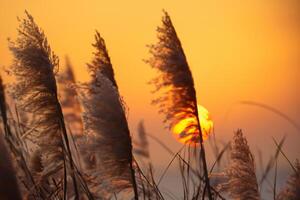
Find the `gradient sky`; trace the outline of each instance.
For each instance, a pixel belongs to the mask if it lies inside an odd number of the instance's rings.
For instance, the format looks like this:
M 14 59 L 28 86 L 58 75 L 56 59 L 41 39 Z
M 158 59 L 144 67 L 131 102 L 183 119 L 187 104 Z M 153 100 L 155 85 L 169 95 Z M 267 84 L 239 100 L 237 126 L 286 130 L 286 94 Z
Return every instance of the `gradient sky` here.
M 152 87 L 146 83 L 156 75 L 154 71 L 141 60 L 149 56 L 146 45 L 156 42 L 156 27 L 161 24 L 162 9 L 168 11 L 182 43 L 193 74 L 197 91 L 198 103 L 207 108 L 210 112 L 215 124 L 216 138 L 225 142 L 229 140 L 234 130 L 242 128 L 254 153 L 260 149 L 267 160 L 276 148 L 272 140 L 272 136 L 279 141 L 284 135 L 288 136 L 283 149 L 292 161 L 300 157 L 300 150 L 299 145 L 300 133 L 290 124 L 274 114 L 260 108 L 234 104 L 242 100 L 250 100 L 266 104 L 280 110 L 300 124 L 300 83 L 300 65 L 299 61 L 300 43 L 299 38 L 300 28 L 299 5 L 298 0 L 191 0 L 182 1 L 160 0 L 145 1 L 135 0 L 120 1 L 114 0 L 105 1 L 99 0 L 82 1 L 76 0 L 50 0 L 0 0 L 0 66 L 9 66 L 12 57 L 7 48 L 7 37 L 16 38 L 17 16 L 23 17 L 25 8 L 33 15 L 36 21 L 44 29 L 53 50 L 61 57 L 61 66 L 64 66 L 64 58 L 67 54 L 75 68 L 77 79 L 81 81 L 87 80 L 86 63 L 92 59 L 92 46 L 94 29 L 98 29 L 105 40 L 111 57 L 120 91 L 129 108 L 129 121 L 132 133 L 135 134 L 138 121 L 144 119 L 147 130 L 160 138 L 175 151 L 181 147 L 173 138 L 169 131 L 163 129 L 162 116 L 157 115 L 157 109 L 149 104 L 153 96 L 150 92 Z M 151 143 L 153 160 L 156 166 L 163 167 L 168 163 L 170 156 L 155 143 Z M 285 160 L 281 158 L 283 168 L 289 171 Z

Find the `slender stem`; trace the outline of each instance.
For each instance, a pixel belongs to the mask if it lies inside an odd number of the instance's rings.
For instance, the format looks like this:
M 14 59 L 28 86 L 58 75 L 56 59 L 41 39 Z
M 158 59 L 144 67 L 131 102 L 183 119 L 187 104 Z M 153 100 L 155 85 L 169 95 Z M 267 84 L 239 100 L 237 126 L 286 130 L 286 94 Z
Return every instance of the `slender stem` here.
M 147 135 L 152 139 L 155 141 L 165 149 L 166 149 L 169 154 L 173 156 L 174 156 L 175 153 L 174 153 L 162 142 L 156 137 L 148 133 Z M 215 189 L 213 188 L 215 187 L 210 186 L 211 190 L 221 199 L 224 200 L 227 200 L 223 197 L 222 197 L 220 193 Z M 185 159 L 181 157 L 180 154 L 177 153 L 178 157 L 187 165 L 188 165 L 188 162 L 184 160 Z M 190 168 L 194 175 L 198 175 L 197 171 L 192 168 Z M 203 181 L 203 177 L 199 176 L 200 180 Z
M 62 111 L 61 107 L 58 103 L 58 107 L 60 115 L 60 120 L 62 131 L 62 136 L 65 143 L 66 147 L 67 156 L 66 156 L 69 160 L 69 162 L 71 170 L 71 175 L 74 188 L 75 196 L 75 198 L 76 200 L 79 199 L 79 195 L 77 183 L 75 176 L 75 172 L 74 163 L 72 156 L 71 151 L 69 144 L 69 142 L 65 125 L 64 120 L 63 114 Z
M 34 191 L 36 194 L 36 196 L 40 197 L 42 194 L 41 195 L 38 191 L 37 193 L 38 188 L 36 185 L 31 173 L 28 167 L 22 152 L 21 152 L 19 148 L 16 147 L 12 140 L 13 139 L 13 135 L 9 125 L 8 123 L 7 114 L 6 100 L 5 97 L 4 87 L 2 83 L 2 79 L 0 76 L 0 108 L 2 120 L 3 125 L 5 134 L 4 137 L 4 138 L 8 144 L 10 149 L 15 157 L 19 157 L 21 158 L 17 159 L 17 162 L 21 168 L 24 172 L 28 179 L 31 183 L 30 187 L 33 185 L 35 189 Z M 19 141 L 17 140 L 13 141 L 18 143 L 16 144 L 19 145 Z M 16 193 L 19 193 L 19 191 L 16 191 Z M 18 113 L 17 116 L 18 118 Z
M 67 168 L 66 164 L 66 160 L 64 158 L 64 172 L 63 187 L 63 200 L 67 200 L 67 175 L 66 168 Z
M 208 196 L 209 200 L 212 200 L 212 195 L 211 191 L 210 182 L 208 175 L 207 165 L 206 160 L 205 151 L 203 143 L 203 136 L 200 124 L 200 121 L 198 115 L 198 109 L 196 109 L 196 116 L 198 125 L 200 141 L 200 159 L 202 160 L 204 172 L 205 179 L 207 191 L 208 191 Z M 205 191 L 204 192 L 205 194 Z
M 133 168 L 133 163 L 131 162 L 133 162 L 131 158 L 130 163 L 130 168 L 131 172 L 132 182 L 134 193 L 134 199 L 136 200 L 140 199 L 138 197 L 137 182 L 136 184 L 135 172 Z
M 63 154 L 69 159 L 69 162 L 71 170 L 71 175 L 74 189 L 75 195 L 75 200 L 79 200 L 80 197 L 79 194 L 76 176 L 78 177 L 79 183 L 84 190 L 89 200 L 90 200 L 94 199 L 89 190 L 87 186 L 83 180 L 73 159 L 69 141 L 68 137 L 64 120 L 64 118 L 61 106 L 58 103 L 58 107 L 59 111 L 61 118 L 60 116 L 61 121 L 60 121 L 62 129 L 62 134 L 63 140 L 65 143 L 66 149 L 62 149 L 67 152 Z
M 277 197 L 276 193 L 277 181 L 277 167 L 278 163 L 276 159 L 275 164 L 275 172 L 274 177 L 273 192 L 273 199 L 276 200 L 276 195 Z

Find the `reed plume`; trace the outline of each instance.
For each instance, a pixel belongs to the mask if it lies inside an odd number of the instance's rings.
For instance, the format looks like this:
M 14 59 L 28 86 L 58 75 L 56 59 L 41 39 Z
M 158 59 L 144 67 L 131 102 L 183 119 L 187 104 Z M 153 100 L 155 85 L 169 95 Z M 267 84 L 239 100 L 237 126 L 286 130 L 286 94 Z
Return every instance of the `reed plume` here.
M 250 150 L 246 139 L 243 135 L 242 131 L 238 130 L 234 135 L 233 139 L 230 144 L 231 149 L 230 154 L 230 162 L 228 167 L 225 171 L 224 175 L 227 180 L 223 183 L 219 185 L 220 189 L 229 193 L 229 195 L 232 199 L 241 200 L 256 200 L 260 199 L 255 171 L 255 164 L 253 156 Z
M 36 116 L 30 126 L 35 128 L 36 131 L 29 134 L 36 145 L 33 149 L 38 157 L 32 159 L 40 158 L 42 169 L 34 173 L 38 185 L 41 184 L 41 187 L 45 187 L 53 193 L 54 190 L 62 197 L 66 198 L 67 193 L 69 193 L 69 187 L 67 174 L 71 176 L 75 198 L 78 198 L 78 191 L 74 165 L 71 154 L 68 139 L 61 107 L 58 101 L 55 75 L 58 70 L 59 59 L 51 50 L 46 37 L 43 31 L 38 26 L 31 15 L 25 11 L 27 18 L 21 20 L 18 30 L 18 36 L 16 40 L 9 43 L 9 47 L 14 57 L 12 68 L 12 72 L 16 79 L 16 83 L 14 87 L 14 96 L 21 109 L 26 112 L 32 113 Z M 61 185 L 59 188 L 56 184 Z
M 278 194 L 277 200 L 299 200 L 300 198 L 300 165 L 299 160 L 296 160 L 295 167 L 296 171 L 291 175 L 287 181 L 285 188 Z
M 98 73 L 90 83 L 79 87 L 80 99 L 84 108 L 83 113 L 84 133 L 87 137 L 87 141 L 81 149 L 86 156 L 92 155 L 89 161 L 92 161 L 92 167 L 90 162 L 86 163 L 88 169 L 92 175 L 99 178 L 99 183 L 96 185 L 101 184 L 99 193 L 104 196 L 105 193 L 110 193 L 110 195 L 132 187 L 130 164 L 132 162 L 131 149 L 131 139 L 129 134 L 125 114 L 117 90 L 107 78 L 100 73 Z
M 134 151 L 134 153 L 142 157 L 143 158 L 148 159 L 150 158 L 149 145 L 149 144 L 146 132 L 143 121 L 140 121 L 138 125 L 138 130 L 139 140 L 135 142 Z
M 97 31 L 95 35 L 96 42 L 93 46 L 96 48 L 95 59 L 88 66 L 92 78 L 90 82 L 82 84 L 78 86 L 79 98 L 83 108 L 83 112 L 82 116 L 84 129 L 85 140 L 80 145 L 81 154 L 84 158 L 84 164 L 86 172 L 94 179 L 95 184 L 90 186 L 91 190 L 95 195 L 100 196 L 105 199 L 110 199 L 113 194 L 117 194 L 121 192 L 125 194 L 133 188 L 136 200 L 138 197 L 133 166 L 132 148 L 131 139 L 123 103 L 121 99 L 114 79 L 112 66 L 110 63 L 106 48 L 103 40 Z
M 75 76 L 73 71 L 73 67 L 68 57 L 66 57 L 65 62 L 65 70 L 61 73 L 59 74 L 58 81 L 59 94 L 59 98 L 62 108 L 64 115 L 65 120 L 68 125 L 69 125 L 73 135 L 77 136 L 82 134 L 83 130 L 81 116 L 80 117 L 81 112 L 81 109 L 80 104 L 77 97 L 77 93 L 75 89 L 71 86 L 75 84 L 75 81 L 76 83 Z
M 94 56 L 92 62 L 87 64 L 89 72 L 94 79 L 96 75 L 99 70 L 100 70 L 103 75 L 109 79 L 116 88 L 118 88 L 116 81 L 114 77 L 114 73 L 110 58 L 106 47 L 104 39 L 101 37 L 99 32 L 97 31 L 96 30 L 95 37 L 95 43 L 94 43 L 91 45 L 95 48 L 95 52 L 93 52 Z
M 201 150 L 200 154 L 203 165 L 204 172 L 209 199 L 213 199 L 212 198 L 208 175 L 203 140 L 204 134 L 203 136 L 199 121 L 196 94 L 193 78 L 185 55 L 180 41 L 173 25 L 170 17 L 167 12 L 164 12 L 164 16 L 162 20 L 162 26 L 157 28 L 157 34 L 158 40 L 157 44 L 149 46 L 150 50 L 149 51 L 152 56 L 146 62 L 153 68 L 159 71 L 159 75 L 149 83 L 155 84 L 155 92 L 160 92 L 164 95 L 155 99 L 153 103 L 159 106 L 159 113 L 165 114 L 165 118 L 164 122 L 167 123 L 169 128 L 172 129 L 181 121 L 188 119 L 189 123 L 180 134 L 179 138 L 188 138 L 188 142 L 195 143 L 200 143 Z
M 23 20 L 18 29 L 18 37 L 15 42 L 10 42 L 10 49 L 14 56 L 14 63 L 12 66 L 12 70 L 17 80 L 14 90 L 15 97 L 22 110 L 36 114 L 39 118 L 34 125 L 38 125 L 37 129 L 39 129 L 36 142 L 45 154 L 43 166 L 50 168 L 49 172 L 57 171 L 58 168 L 61 168 L 63 160 L 62 147 L 63 146 L 60 134 L 60 125 L 57 116 L 56 84 L 53 70 L 57 70 L 58 64 L 58 58 L 51 50 L 44 34 L 35 23 L 31 15 L 26 12 L 27 18 Z M 48 172 L 48 168 L 44 172 Z

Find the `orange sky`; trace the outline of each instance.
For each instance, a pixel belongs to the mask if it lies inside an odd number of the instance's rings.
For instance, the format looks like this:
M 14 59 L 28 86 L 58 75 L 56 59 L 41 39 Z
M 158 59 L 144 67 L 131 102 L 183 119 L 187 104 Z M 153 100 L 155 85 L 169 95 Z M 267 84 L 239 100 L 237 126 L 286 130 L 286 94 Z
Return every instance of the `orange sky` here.
M 176 149 L 180 146 L 164 128 L 161 122 L 162 117 L 157 114 L 155 107 L 151 106 L 150 102 L 153 97 L 150 92 L 151 88 L 146 83 L 156 74 L 141 60 L 149 56 L 145 45 L 156 41 L 156 26 L 160 24 L 163 9 L 168 11 L 184 47 L 195 81 L 198 96 L 199 104 L 204 105 L 211 113 L 214 121 L 217 138 L 227 141 L 232 135 L 232 131 L 242 127 L 254 152 L 259 148 L 265 152 L 267 157 L 275 148 L 271 138 L 273 136 L 279 140 L 284 134 L 288 136 L 284 149 L 292 160 L 300 156 L 298 143 L 300 135 L 291 125 L 273 114 L 259 108 L 243 106 L 237 106 L 232 108 L 230 113 L 225 120 L 225 115 L 233 103 L 242 100 L 258 101 L 281 110 L 299 123 L 300 115 L 299 79 L 300 75 L 299 55 L 300 45 L 299 37 L 300 27 L 297 0 L 196 0 L 192 1 L 156 0 L 147 1 L 133 0 L 122 1 L 112 0 L 107 1 L 99 0 L 80 1 L 76 0 L 50 0 L 0 0 L 0 65 L 8 66 L 11 62 L 11 56 L 7 48 L 7 37 L 15 38 L 17 23 L 16 16 L 23 17 L 25 8 L 33 15 L 36 21 L 43 29 L 47 35 L 52 48 L 60 57 L 63 66 L 65 54 L 69 56 L 74 66 L 78 80 L 86 80 L 87 76 L 85 63 L 91 60 L 94 29 L 98 29 L 105 39 L 115 71 L 117 81 L 121 92 L 129 108 L 129 116 L 130 126 L 133 133 L 139 120 L 144 119 L 148 131 L 159 136 L 171 147 Z M 153 157 L 161 166 L 165 166 L 169 157 L 157 153 L 163 150 L 153 143 Z

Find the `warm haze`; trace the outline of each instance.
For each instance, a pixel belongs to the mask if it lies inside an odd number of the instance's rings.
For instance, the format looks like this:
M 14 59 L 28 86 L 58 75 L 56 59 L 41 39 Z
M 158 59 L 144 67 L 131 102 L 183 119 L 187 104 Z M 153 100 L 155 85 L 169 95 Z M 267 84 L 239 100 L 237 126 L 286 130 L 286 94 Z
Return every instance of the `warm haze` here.
M 235 0 L 169 1 L 165 0 L 141 1 L 136 0 L 122 1 L 113 0 L 107 1 L 94 0 L 86 2 L 80 1 L 60 1 L 56 0 L 46 1 L 31 0 L 27 1 L 7 0 L 0 0 L 0 66 L 7 69 L 11 63 L 12 56 L 8 49 L 7 38 L 16 38 L 17 17 L 23 17 L 25 9 L 29 11 L 45 32 L 52 48 L 60 58 L 60 65 L 62 69 L 65 64 L 64 58 L 67 54 L 74 68 L 77 81 L 88 81 L 86 63 L 91 61 L 93 36 L 95 29 L 99 30 L 101 34 L 105 39 L 114 69 L 120 92 L 129 108 L 128 115 L 131 133 L 136 136 L 137 124 L 142 118 L 145 123 L 146 131 L 160 138 L 165 144 L 176 152 L 182 146 L 168 130 L 164 129 L 162 122 L 162 116 L 158 114 L 155 106 L 151 105 L 153 87 L 147 83 L 155 76 L 155 72 L 142 60 L 149 56 L 146 45 L 156 41 L 156 28 L 160 23 L 163 8 L 169 12 L 185 52 L 194 80 L 199 104 L 207 109 L 213 122 L 213 127 L 217 140 L 226 143 L 232 136 L 234 131 L 241 128 L 246 136 L 256 158 L 257 168 L 259 168 L 259 157 L 258 152 L 263 152 L 263 160 L 265 166 L 270 156 L 277 150 L 272 137 L 279 141 L 283 136 L 287 136 L 283 148 L 289 159 L 293 161 L 300 156 L 299 144 L 300 136 L 300 131 L 278 115 L 257 106 L 238 104 L 242 101 L 251 101 L 261 103 L 277 109 L 292 119 L 299 125 L 300 113 L 300 80 L 300 61 L 299 57 L 300 47 L 300 3 L 296 0 L 265 0 L 239 1 Z M 156 168 L 157 177 L 161 174 L 171 158 L 158 144 L 149 139 L 152 159 Z M 281 167 L 279 171 L 280 185 L 284 182 L 287 173 L 291 172 L 288 163 L 281 155 L 278 162 Z M 162 183 L 176 187 L 173 168 Z M 209 151 L 207 157 L 209 163 L 213 163 L 214 157 Z M 205 143 L 208 149 L 210 143 Z

